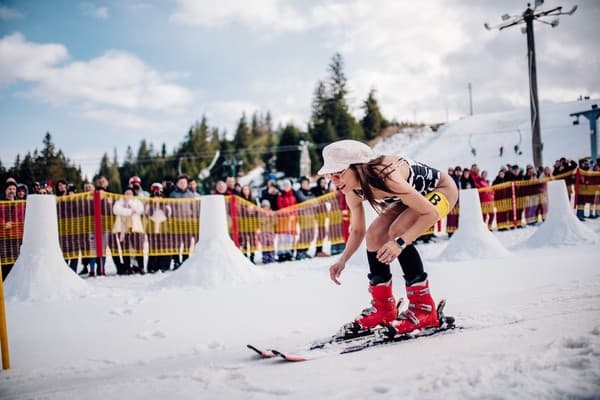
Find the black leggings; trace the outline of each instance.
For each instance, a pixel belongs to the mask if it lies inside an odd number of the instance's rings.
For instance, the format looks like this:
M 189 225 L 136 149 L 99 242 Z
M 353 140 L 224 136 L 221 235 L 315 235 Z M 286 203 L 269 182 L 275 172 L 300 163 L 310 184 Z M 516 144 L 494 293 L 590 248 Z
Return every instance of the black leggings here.
M 402 268 L 406 285 L 410 286 L 414 283 L 423 281 L 427 278 L 427 274 L 424 271 L 422 260 L 415 246 L 411 244 L 407 246 L 398 257 L 398 259 Z M 391 279 L 390 265 L 379 261 L 376 256 L 377 252 L 375 251 L 367 251 L 367 256 L 370 272 L 368 277 L 372 285 L 376 285 L 380 283 L 386 282 Z

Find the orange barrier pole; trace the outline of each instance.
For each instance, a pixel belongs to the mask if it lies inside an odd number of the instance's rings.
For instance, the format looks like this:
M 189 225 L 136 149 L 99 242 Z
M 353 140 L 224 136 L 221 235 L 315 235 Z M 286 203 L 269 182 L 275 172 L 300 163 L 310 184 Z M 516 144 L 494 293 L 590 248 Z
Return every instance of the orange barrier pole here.
M 95 236 L 96 254 L 99 265 L 99 270 L 100 274 L 104 275 L 103 254 L 103 250 L 104 246 L 103 241 L 102 219 L 101 198 L 101 191 L 97 190 L 94 193 L 94 214 Z
M 2 366 L 5 370 L 10 368 L 10 361 L 8 344 L 7 327 L 6 319 L 5 304 L 3 286 L 3 280 L 0 276 L 0 346 L 2 354 Z M 1 264 L 0 269 L 1 271 Z
M 516 194 L 515 181 L 511 182 L 512 196 L 512 203 L 513 217 L 513 221 L 514 227 L 518 227 L 517 214 L 516 195 Z
M 580 170 L 579 166 L 576 170 L 575 186 L 574 193 L 574 208 L 577 209 L 578 203 L 579 186 L 580 180 Z
M 239 233 L 237 216 L 236 211 L 236 196 L 234 195 L 230 195 L 230 211 L 232 223 L 232 238 L 234 243 L 238 248 L 240 247 L 239 240 Z

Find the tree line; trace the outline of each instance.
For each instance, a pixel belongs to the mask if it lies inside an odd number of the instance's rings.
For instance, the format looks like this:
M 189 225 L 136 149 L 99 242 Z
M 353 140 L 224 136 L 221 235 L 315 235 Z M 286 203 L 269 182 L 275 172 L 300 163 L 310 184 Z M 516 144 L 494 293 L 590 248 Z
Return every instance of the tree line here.
M 273 127 L 271 112 L 261 113 L 256 112 L 249 116 L 243 113 L 231 138 L 226 131 L 210 126 L 205 115 L 191 126 L 181 143 L 169 153 L 164 142 L 158 150 L 152 144 L 142 139 L 136 152 L 128 145 L 123 161 L 119 162 L 115 151 L 111 158 L 106 152 L 102 156 L 97 174 L 106 176 L 110 183 L 109 191 L 120 192 L 131 176 L 138 175 L 145 185 L 184 173 L 194 178 L 200 177 L 199 183 L 207 188 L 226 176 L 242 175 L 259 165 L 265 166 L 265 173 L 280 171 L 289 176 L 299 176 L 300 144 L 306 143 L 310 153 L 312 173 L 316 171 L 322 162 L 320 149 L 325 145 L 338 139 L 372 140 L 389 126 L 399 127 L 413 125 L 408 123 L 389 122 L 381 113 L 375 90 L 371 90 L 361 105 L 362 117 L 359 121 L 351 114 L 348 102 L 349 89 L 342 56 L 336 52 L 328 66 L 326 78 L 317 82 L 313 95 L 310 120 L 305 129 L 289 124 Z M 43 140 L 43 149 L 29 152 L 22 158 L 18 155 L 13 166 L 7 169 L 0 161 L 0 175 L 3 183 L 9 175 L 31 187 L 34 181 L 65 179 L 81 189 L 84 180 L 80 169 L 53 144 L 51 134 L 47 132 Z

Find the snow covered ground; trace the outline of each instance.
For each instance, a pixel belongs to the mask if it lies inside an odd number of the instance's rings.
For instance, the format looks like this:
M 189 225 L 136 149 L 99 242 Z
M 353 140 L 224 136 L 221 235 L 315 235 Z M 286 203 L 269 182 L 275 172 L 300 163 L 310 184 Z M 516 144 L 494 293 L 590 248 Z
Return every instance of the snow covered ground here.
M 292 365 L 276 360 L 259 360 L 244 346 L 248 343 L 294 350 L 334 331 L 344 322 L 351 320 L 368 301 L 365 265 L 349 264 L 340 287 L 329 281 L 327 270 L 330 259 L 317 259 L 255 268 L 261 272 L 255 281 L 212 288 L 157 289 L 155 285 L 167 275 L 115 277 L 87 280 L 92 294 L 72 300 L 8 302 L 7 306 L 12 369 L 0 373 L 0 399 L 96 399 L 117 398 L 140 399 L 267 399 L 278 398 L 301 399 L 362 399 L 369 395 L 376 398 L 465 399 L 566 398 L 589 399 L 600 397 L 600 271 L 598 267 L 598 245 L 518 250 L 501 259 L 442 262 L 437 257 L 449 241 L 440 237 L 436 243 L 419 246 L 430 274 L 432 291 L 436 299 L 447 298 L 447 314 L 455 316 L 463 331 L 342 356 L 333 356 Z M 530 228 L 494 234 L 508 249 L 526 240 L 537 228 Z M 403 286 L 399 266 L 395 265 L 395 292 L 400 294 Z M 600 233 L 599 221 L 585 223 Z
M 600 399 L 600 242 L 562 245 L 547 233 L 549 247 L 539 247 L 539 234 L 533 247 L 527 239 L 543 228 L 531 227 L 490 234 L 508 250 L 508 254 L 489 258 L 482 254 L 450 262 L 443 254 L 451 241 L 441 235 L 432 243 L 419 245 L 435 299 L 447 299 L 446 314 L 455 316 L 461 331 L 345 355 L 333 355 L 302 363 L 286 363 L 277 359 L 259 360 L 245 347 L 246 343 L 285 350 L 301 349 L 313 340 L 334 333 L 340 325 L 353 319 L 368 302 L 365 256 L 353 258 L 342 276 L 342 286 L 336 286 L 328 278 L 329 257 L 263 266 L 248 266 L 244 260 L 223 265 L 223 260 L 236 260 L 235 255 L 195 253 L 178 271 L 155 275 L 85 279 L 85 291 L 56 272 L 56 287 L 70 295 L 51 298 L 13 298 L 6 301 L 12 369 L 0 372 L 0 399 L 331 399 L 397 398 L 410 399 Z M 464 151 L 447 145 L 437 158 L 454 165 Z M 404 296 L 403 283 L 398 263 L 393 264 L 395 293 Z M 600 235 L 600 219 L 585 221 L 590 237 Z M 428 146 L 432 149 L 445 137 L 432 133 L 430 140 L 414 147 Z M 13 270 L 6 283 L 8 292 L 20 288 Z M 475 237 L 458 244 L 465 246 L 478 246 L 477 240 L 492 240 Z M 554 224 L 554 233 L 566 224 L 580 224 L 574 219 Z M 577 148 L 562 144 L 564 154 L 576 154 Z M 216 254 L 232 251 L 211 242 Z M 243 267 L 245 272 L 229 280 L 223 278 Z M 214 279 L 209 286 L 197 281 L 202 276 Z M 46 292 L 54 292 L 45 273 Z M 226 268 L 227 273 L 211 274 L 218 268 Z

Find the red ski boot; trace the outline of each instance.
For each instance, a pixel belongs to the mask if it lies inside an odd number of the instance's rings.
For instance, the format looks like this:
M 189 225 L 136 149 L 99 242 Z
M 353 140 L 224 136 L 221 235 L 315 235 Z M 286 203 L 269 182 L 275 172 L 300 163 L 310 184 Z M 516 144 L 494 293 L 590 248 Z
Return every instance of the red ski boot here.
M 368 286 L 372 296 L 372 306 L 363 310 L 359 316 L 355 319 L 354 324 L 355 328 L 362 330 L 369 329 L 381 324 L 388 324 L 395 320 L 398 316 L 396 304 L 393 294 L 392 287 L 392 280 L 375 285 Z
M 406 287 L 409 304 L 409 308 L 405 311 L 399 314 L 398 318 L 391 322 L 390 325 L 395 330 L 395 334 L 398 335 L 414 331 L 414 330 L 433 327 L 438 327 L 440 324 L 438 317 L 435 303 L 430 294 L 428 279 Z

